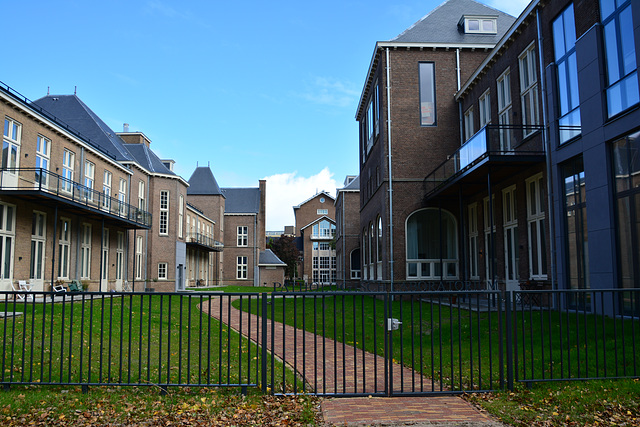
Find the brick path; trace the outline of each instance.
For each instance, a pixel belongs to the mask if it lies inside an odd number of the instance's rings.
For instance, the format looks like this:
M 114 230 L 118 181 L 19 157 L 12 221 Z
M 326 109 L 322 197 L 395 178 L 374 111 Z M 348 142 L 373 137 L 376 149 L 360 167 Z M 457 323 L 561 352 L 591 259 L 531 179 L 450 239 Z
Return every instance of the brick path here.
M 267 348 L 297 371 L 307 382 L 309 386 L 306 391 L 321 394 L 348 393 L 384 393 L 384 358 L 336 341 L 277 322 L 274 325 L 273 349 L 271 336 L 272 328 L 271 320 L 267 320 Z M 409 423 L 414 424 L 418 423 L 454 425 L 496 425 L 493 420 L 462 399 L 456 396 L 380 398 L 382 397 L 368 397 L 329 399 L 322 402 L 322 411 L 325 422 L 329 425 L 373 425 L 377 424 L 394 425 Z M 220 305 L 222 297 L 212 298 L 209 311 L 209 304 L 203 305 L 200 309 L 256 342 L 261 343 L 261 322 L 257 316 L 229 307 L 229 299 L 225 299 L 222 311 Z M 394 363 L 392 367 L 395 376 L 394 391 L 440 391 L 440 385 L 417 372 Z M 302 391 L 302 385 L 298 383 L 298 390 Z

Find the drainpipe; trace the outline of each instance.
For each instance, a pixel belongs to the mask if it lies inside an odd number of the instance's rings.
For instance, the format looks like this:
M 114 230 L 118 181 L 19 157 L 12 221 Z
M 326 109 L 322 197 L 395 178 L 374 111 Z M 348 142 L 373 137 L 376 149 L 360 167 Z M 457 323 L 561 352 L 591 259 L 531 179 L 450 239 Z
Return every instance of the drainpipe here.
M 391 150 L 392 146 L 391 131 L 391 126 L 392 122 L 391 117 L 391 92 L 389 52 L 389 48 L 386 48 L 386 71 L 387 93 L 387 121 L 388 157 L 389 195 L 389 230 L 390 250 L 389 254 L 390 276 L 390 289 L 393 293 L 394 281 L 394 251 L 393 228 L 393 203 L 392 170 L 392 154 Z
M 456 48 L 456 62 L 457 82 L 457 91 L 459 91 L 461 87 L 461 79 L 460 60 L 460 48 Z
M 542 104 L 542 114 L 544 127 L 542 133 L 543 145 L 545 149 L 545 154 L 547 178 L 547 199 L 549 215 L 548 223 L 550 232 L 551 270 L 551 279 L 552 289 L 556 289 L 557 285 L 556 280 L 556 256 L 555 233 L 553 210 L 553 197 L 551 152 L 550 139 L 548 136 L 548 127 L 546 123 L 547 116 L 546 93 L 546 81 L 544 77 L 544 66 L 543 41 L 541 25 L 540 11 L 539 6 L 536 10 L 538 46 Z

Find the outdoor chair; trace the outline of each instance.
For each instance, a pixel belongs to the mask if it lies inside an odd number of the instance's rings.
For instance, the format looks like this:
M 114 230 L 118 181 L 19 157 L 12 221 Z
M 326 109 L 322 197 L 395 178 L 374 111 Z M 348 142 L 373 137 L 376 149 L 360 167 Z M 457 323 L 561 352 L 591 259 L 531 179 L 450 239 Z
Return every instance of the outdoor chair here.
M 66 288 L 61 284 L 54 284 L 53 286 L 53 290 L 55 293 L 66 292 Z
M 21 293 L 17 293 L 19 294 L 14 294 L 14 300 L 15 298 L 16 297 L 22 301 L 24 301 L 26 295 Z M 14 292 L 18 292 L 18 288 L 17 290 L 13 283 L 11 285 L 12 289 Z M 26 284 L 26 281 L 25 282 Z
M 68 286 L 69 292 L 80 292 L 83 290 L 82 286 L 80 282 L 76 280 L 71 281 Z

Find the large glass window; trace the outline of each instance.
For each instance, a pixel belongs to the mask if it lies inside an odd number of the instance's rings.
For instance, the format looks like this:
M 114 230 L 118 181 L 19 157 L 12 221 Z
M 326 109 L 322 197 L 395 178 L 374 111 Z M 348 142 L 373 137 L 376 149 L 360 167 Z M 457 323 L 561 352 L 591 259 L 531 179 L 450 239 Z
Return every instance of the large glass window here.
M 443 210 L 428 208 L 414 213 L 407 219 L 406 228 L 406 244 L 407 258 L 406 273 L 408 279 L 454 279 L 458 277 L 458 267 L 457 228 L 455 219 L 452 214 Z
M 582 157 L 579 157 L 562 166 L 562 174 L 564 185 L 564 208 L 567 244 L 566 259 L 567 273 L 566 278 L 571 289 L 579 289 L 590 288 L 589 277 L 587 218 L 586 204 L 585 175 Z
M 85 176 L 84 181 L 84 185 L 86 188 L 86 197 L 88 201 L 93 201 L 93 193 L 95 177 L 95 164 L 87 160 L 85 163 L 85 169 L 84 174 Z
M 465 141 L 469 140 L 473 136 L 475 132 L 474 121 L 474 114 L 473 107 L 469 107 L 464 114 L 464 135 Z
M 61 219 L 59 223 L 59 255 L 58 278 L 61 279 L 69 279 L 70 254 L 71 240 L 71 223 L 69 219 Z
M 487 90 L 480 96 L 479 101 L 479 124 L 481 128 L 487 124 L 491 121 L 491 109 L 490 96 L 490 92 L 491 91 Z
M 248 246 L 248 227 L 246 226 L 238 226 L 237 229 L 237 246 L 244 247 Z
M 135 276 L 136 280 L 141 280 L 143 277 L 144 266 L 143 263 L 143 251 L 144 241 L 142 236 L 136 236 L 136 253 L 135 264 L 136 262 L 135 271 Z
M 110 171 L 104 170 L 103 187 L 103 192 L 104 196 L 102 205 L 104 210 L 110 210 L 111 202 L 111 196 L 112 174 Z
M 575 44 L 576 40 L 573 4 L 570 4 L 553 22 L 554 53 L 557 68 L 559 111 L 559 136 L 561 144 L 580 134 L 581 121 L 580 117 L 577 68 Z
M 159 228 L 159 235 L 168 235 L 169 206 L 169 191 L 160 191 L 160 205 Z
M 13 260 L 15 240 L 15 206 L 0 203 L 0 279 L 8 290 L 13 278 Z
M 2 169 L 10 169 L 19 167 L 19 153 L 21 137 L 21 124 L 8 117 L 5 117 L 4 125 L 3 142 L 2 165 Z
M 531 43 L 527 49 L 519 56 L 520 84 L 522 109 L 522 123 L 525 127 L 523 135 L 527 136 L 536 130 L 535 126 L 539 124 L 538 92 L 536 66 L 535 43 Z
M 92 226 L 83 222 L 81 232 L 81 264 L 80 273 L 81 279 L 90 279 L 91 269 L 91 254 L 92 232 Z
M 637 72 L 631 3 L 631 0 L 601 0 L 601 15 L 604 28 L 604 37 L 606 57 L 606 66 L 607 88 L 606 92 L 607 100 L 608 116 L 611 117 L 640 102 Z
M 526 181 L 527 197 L 528 246 L 529 258 L 529 278 L 540 280 L 547 278 L 546 236 L 545 228 L 544 191 L 543 193 L 544 181 L 542 173 L 530 178 Z
M 247 279 L 247 275 L 248 267 L 247 268 L 248 258 L 245 256 L 238 256 L 237 259 L 237 279 Z
M 478 212 L 477 203 L 474 203 L 468 206 L 468 234 L 469 256 L 469 277 L 472 279 L 479 279 L 478 264 L 478 256 L 479 252 L 478 239 Z
M 43 186 L 43 187 L 47 185 L 48 181 L 48 174 L 50 154 L 51 142 L 50 140 L 40 135 L 37 136 L 36 153 L 36 163 L 35 165 L 36 169 L 35 176 L 36 180 L 36 184 Z
M 71 193 L 73 188 L 72 184 L 74 177 L 74 170 L 75 154 L 67 149 L 64 149 L 63 156 L 63 176 L 61 186 L 61 190 Z
M 42 281 L 44 277 L 45 249 L 46 245 L 46 214 L 41 212 L 34 211 L 32 217 L 31 253 L 30 272 L 30 279 Z
M 435 67 L 434 63 L 419 63 L 420 95 L 420 117 L 422 126 L 432 126 L 436 125 L 436 107 L 435 84 Z

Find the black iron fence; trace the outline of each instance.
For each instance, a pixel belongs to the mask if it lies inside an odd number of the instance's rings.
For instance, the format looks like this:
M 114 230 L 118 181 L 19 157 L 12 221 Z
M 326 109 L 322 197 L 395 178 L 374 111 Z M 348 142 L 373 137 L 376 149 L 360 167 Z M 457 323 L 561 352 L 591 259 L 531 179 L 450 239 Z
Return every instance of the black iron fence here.
M 0 382 L 4 385 L 21 384 L 124 385 L 169 387 L 174 386 L 257 387 L 276 394 L 310 393 L 341 396 L 458 393 L 513 388 L 513 383 L 608 378 L 638 377 L 640 362 L 636 346 L 640 344 L 640 290 L 519 291 L 509 292 L 474 290 L 459 291 L 351 292 L 290 292 L 221 294 L 209 293 L 80 293 L 0 292 Z

